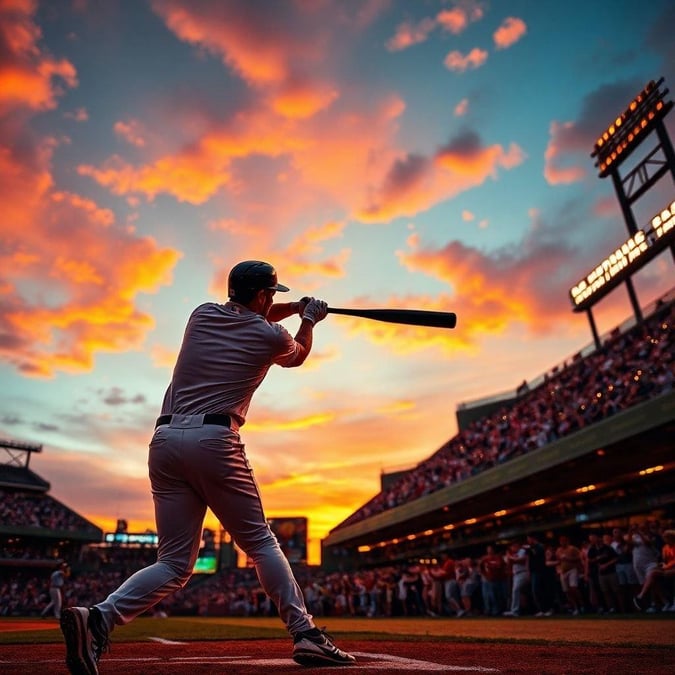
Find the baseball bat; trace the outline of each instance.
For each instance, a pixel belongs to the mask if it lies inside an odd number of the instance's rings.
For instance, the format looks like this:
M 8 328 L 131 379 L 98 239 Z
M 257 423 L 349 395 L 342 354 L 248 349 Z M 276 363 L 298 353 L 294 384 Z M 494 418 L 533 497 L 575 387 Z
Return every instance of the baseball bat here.
M 392 323 L 441 328 L 455 328 L 457 318 L 456 313 L 424 310 L 400 309 L 359 309 L 328 307 L 328 313 L 358 317 Z

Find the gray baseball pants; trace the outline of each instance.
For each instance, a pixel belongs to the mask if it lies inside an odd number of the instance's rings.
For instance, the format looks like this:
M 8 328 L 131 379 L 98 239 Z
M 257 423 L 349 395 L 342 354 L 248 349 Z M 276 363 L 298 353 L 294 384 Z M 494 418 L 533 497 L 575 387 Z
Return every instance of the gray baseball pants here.
M 312 618 L 307 611 L 302 593 L 289 565 L 266 521 L 256 481 L 237 432 L 223 426 L 203 424 L 203 415 L 174 415 L 171 424 L 157 427 L 149 446 L 149 473 L 153 496 L 158 537 L 158 551 L 157 562 L 135 573 L 98 606 L 110 632 L 116 624 L 126 624 L 187 583 L 198 555 L 204 518 L 208 506 L 236 543 L 253 561 L 261 586 L 275 604 L 282 620 L 291 634 L 315 627 Z

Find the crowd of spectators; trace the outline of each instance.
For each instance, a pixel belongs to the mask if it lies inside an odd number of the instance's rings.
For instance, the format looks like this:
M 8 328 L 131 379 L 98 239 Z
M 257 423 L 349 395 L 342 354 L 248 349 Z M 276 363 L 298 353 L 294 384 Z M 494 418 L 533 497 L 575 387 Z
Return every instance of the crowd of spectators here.
M 43 493 L 34 493 L 17 490 L 0 489 L 0 523 L 18 528 L 33 528 L 53 531 L 76 532 L 97 532 L 96 528 L 88 521 L 50 496 Z
M 295 571 L 311 614 L 317 617 L 348 616 L 380 617 L 449 616 L 549 616 L 557 614 L 617 613 L 675 611 L 675 529 L 653 520 L 628 527 L 594 531 L 574 542 L 566 535 L 541 540 L 533 534 L 501 548 L 494 544 L 487 545 L 483 555 L 476 557 L 455 557 L 447 553 L 413 562 L 347 572 L 325 572 L 315 568 L 299 568 Z M 274 616 L 277 611 L 263 591 L 252 568 L 227 569 L 213 575 L 195 575 L 187 586 L 164 600 L 153 611 L 155 615 L 234 616 Z M 152 563 L 150 550 L 143 556 L 130 549 L 128 559 L 120 551 L 98 571 L 73 571 L 64 588 L 64 606 L 91 606 L 117 587 L 134 567 Z M 0 583 L 0 616 L 38 616 L 49 601 L 49 570 L 40 574 L 15 571 Z
M 519 398 L 515 403 L 473 423 L 454 437 L 436 452 L 356 511 L 337 527 L 343 527 L 447 487 L 518 456 L 525 454 L 655 396 L 672 390 L 675 379 L 672 332 L 675 303 L 663 307 L 648 320 L 624 334 L 615 334 L 597 351 L 549 375 L 543 384 Z

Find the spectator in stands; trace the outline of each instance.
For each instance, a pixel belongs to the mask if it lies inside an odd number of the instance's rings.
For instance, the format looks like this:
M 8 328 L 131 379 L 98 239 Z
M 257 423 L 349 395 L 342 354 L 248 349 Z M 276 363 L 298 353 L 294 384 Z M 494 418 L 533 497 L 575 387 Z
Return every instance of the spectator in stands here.
M 651 530 L 647 522 L 633 525 L 629 533 L 632 546 L 632 554 L 633 566 L 638 582 L 643 587 L 650 572 L 658 567 L 659 557 L 659 551 L 655 542 L 654 534 Z M 655 611 L 655 606 L 653 602 L 649 607 L 645 607 L 645 597 L 639 594 L 633 598 L 633 603 L 638 611 Z
M 486 615 L 499 616 L 504 612 L 506 607 L 507 575 L 507 566 L 504 557 L 496 552 L 494 545 L 487 545 L 486 554 L 480 558 L 479 565 L 480 569 L 483 598 L 483 610 Z
M 523 603 L 523 597 L 529 593 L 530 582 L 527 549 L 518 541 L 513 541 L 510 545 L 506 554 L 505 558 L 511 573 L 511 600 L 510 609 L 504 612 L 504 616 L 517 617 L 521 615 Z
M 613 613 L 617 611 L 625 612 L 625 607 L 623 599 L 621 595 L 616 570 L 616 566 L 618 559 L 618 555 L 612 545 L 612 535 L 606 532 L 602 537 L 602 541 L 599 545 L 597 559 L 599 589 L 608 612 Z
M 598 556 L 600 552 L 600 540 L 597 532 L 591 532 L 588 536 L 588 540 L 587 544 L 582 550 L 582 558 L 584 570 L 584 577 L 587 583 L 589 603 L 594 612 L 602 613 L 609 608 L 605 606 L 603 594 L 600 588 Z
M 561 587 L 566 596 L 572 615 L 577 616 L 583 611 L 583 597 L 579 588 L 579 580 L 582 567 L 581 553 L 578 547 L 571 544 L 569 537 L 562 534 L 559 538 L 559 546 L 556 552 L 556 558 L 558 565 Z
M 614 528 L 612 532 L 612 547 L 617 552 L 616 570 L 619 587 L 619 592 L 622 611 L 626 611 L 632 604 L 631 599 L 639 592 L 640 586 L 633 567 L 632 554 L 632 546 L 628 534 L 623 532 L 620 528 Z
M 447 606 L 447 613 L 457 613 L 461 608 L 459 605 L 459 592 L 456 579 L 455 566 L 455 561 L 449 553 L 443 553 L 441 560 L 442 560 L 441 567 L 445 576 L 444 589 L 444 599 Z
M 650 592 L 663 611 L 675 611 L 675 599 L 673 595 L 672 581 L 675 577 L 675 530 L 666 530 L 663 535 L 664 543 L 662 547 L 660 559 L 656 566 L 650 566 L 641 589 L 635 597 L 635 605 L 641 612 L 644 608 Z
M 546 616 L 551 616 L 553 613 L 553 590 L 552 577 L 546 563 L 546 550 L 535 534 L 531 533 L 527 535 L 527 550 L 532 597 L 536 612 L 535 616 L 539 617 Z

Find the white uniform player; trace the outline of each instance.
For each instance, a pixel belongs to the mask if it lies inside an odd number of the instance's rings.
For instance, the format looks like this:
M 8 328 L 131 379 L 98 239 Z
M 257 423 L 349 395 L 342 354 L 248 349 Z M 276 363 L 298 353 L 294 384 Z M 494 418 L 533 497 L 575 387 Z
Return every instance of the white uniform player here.
M 277 282 L 276 270 L 266 262 L 245 261 L 235 266 L 229 274 L 229 303 L 206 303 L 195 309 L 189 319 L 178 358 L 149 449 L 149 469 L 159 541 L 157 562 L 135 573 L 105 600 L 91 608 L 74 607 L 63 612 L 61 623 L 67 648 L 66 661 L 71 673 L 97 673 L 97 663 L 115 625 L 126 624 L 187 583 L 197 559 L 204 517 L 209 506 L 241 550 L 253 560 L 261 585 L 276 606 L 294 640 L 293 657 L 301 665 L 348 665 L 355 662 L 354 657 L 336 648 L 326 634 L 316 628 L 291 569 L 267 523 L 257 485 L 239 436 L 252 396 L 273 364 L 291 368 L 303 364 L 312 347 L 313 326 L 327 315 L 327 303 L 309 297 L 298 302 L 273 304 L 273 294 L 290 290 Z M 294 338 L 277 322 L 298 313 L 303 319 Z
M 52 611 L 55 618 L 60 619 L 63 605 L 63 596 L 66 578 L 69 574 L 69 568 L 66 562 L 61 564 L 50 576 L 49 591 L 50 601 L 40 614 L 44 618 Z

